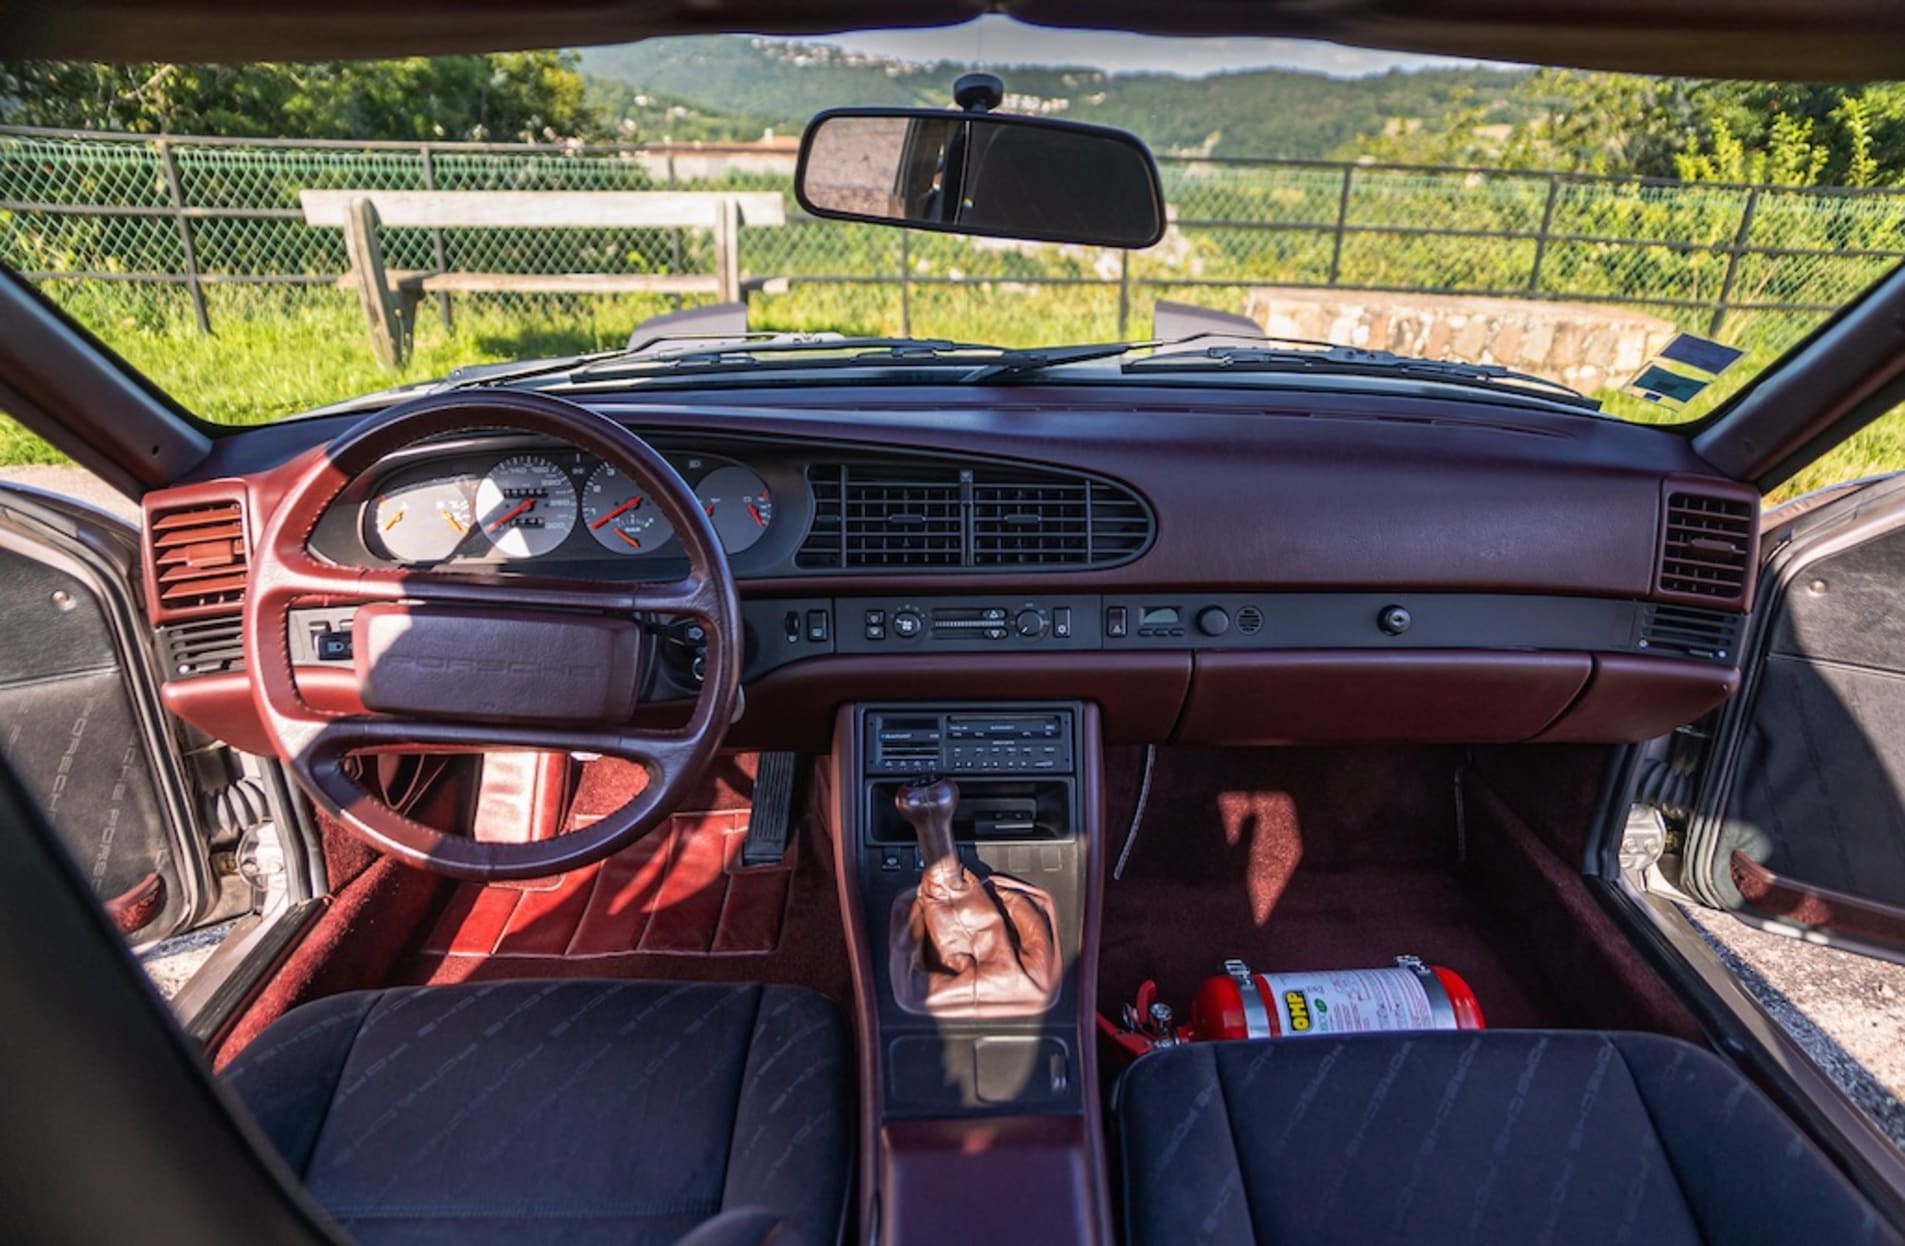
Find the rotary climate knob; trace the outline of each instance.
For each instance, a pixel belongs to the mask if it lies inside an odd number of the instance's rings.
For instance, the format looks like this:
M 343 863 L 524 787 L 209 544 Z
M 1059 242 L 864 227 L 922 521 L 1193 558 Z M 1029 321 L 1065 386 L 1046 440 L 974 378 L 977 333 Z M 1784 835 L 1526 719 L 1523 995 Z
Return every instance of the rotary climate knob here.
M 1020 637 L 1034 639 L 1042 635 L 1046 628 L 1045 617 L 1036 610 L 1028 608 L 1018 612 L 1014 621 L 1015 629 Z
M 1231 624 L 1231 617 L 1223 607 L 1212 605 L 1201 610 L 1196 617 L 1196 624 L 1200 632 L 1207 636 L 1215 637 L 1224 635 L 1229 631 Z

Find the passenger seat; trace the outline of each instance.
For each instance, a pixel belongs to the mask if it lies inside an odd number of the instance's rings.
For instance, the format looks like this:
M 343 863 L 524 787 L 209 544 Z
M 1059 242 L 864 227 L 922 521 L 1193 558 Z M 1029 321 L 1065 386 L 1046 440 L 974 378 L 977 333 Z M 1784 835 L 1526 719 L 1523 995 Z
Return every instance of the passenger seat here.
M 1123 1076 L 1116 1098 L 1122 1150 L 1123 1212 L 1128 1246 L 1193 1243 L 1328 1246 L 1447 1243 L 1577 1246 L 1781 1243 L 1898 1243 L 1902 1239 L 1770 1102 L 1729 1064 L 1686 1042 L 1634 1033 L 1499 1031 L 1194 1044 L 1147 1054 Z

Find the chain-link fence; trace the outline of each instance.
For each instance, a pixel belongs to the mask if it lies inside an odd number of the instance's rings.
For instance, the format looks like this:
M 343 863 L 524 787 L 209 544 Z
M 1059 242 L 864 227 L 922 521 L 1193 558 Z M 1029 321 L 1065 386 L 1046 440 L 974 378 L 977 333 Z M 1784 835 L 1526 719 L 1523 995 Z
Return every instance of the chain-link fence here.
M 1162 296 L 1239 307 L 1248 287 L 1274 285 L 1608 303 L 1643 309 L 1695 330 L 1759 346 L 1783 346 L 1905 257 L 1905 191 L 1690 183 L 1552 173 L 1296 161 L 1161 158 L 1173 226 L 1164 242 L 1144 253 L 966 239 L 813 220 L 791 209 L 785 228 L 742 230 L 742 274 L 773 319 L 872 331 L 926 332 L 1004 341 L 1013 295 L 1062 290 L 1062 301 L 1028 299 L 1040 338 L 1128 336 L 1148 325 L 1150 304 Z M 361 143 L 105 135 L 0 127 L 0 261 L 54 291 L 109 290 L 145 315 L 189 315 L 203 332 L 261 299 L 348 297 L 335 288 L 346 263 L 340 231 L 305 226 L 297 194 L 304 189 L 789 189 L 794 152 L 766 145 L 672 147 Z M 663 229 L 390 229 L 383 239 L 390 267 L 495 273 L 708 273 L 712 242 L 698 231 Z M 560 316 L 592 296 L 457 294 L 456 299 Z

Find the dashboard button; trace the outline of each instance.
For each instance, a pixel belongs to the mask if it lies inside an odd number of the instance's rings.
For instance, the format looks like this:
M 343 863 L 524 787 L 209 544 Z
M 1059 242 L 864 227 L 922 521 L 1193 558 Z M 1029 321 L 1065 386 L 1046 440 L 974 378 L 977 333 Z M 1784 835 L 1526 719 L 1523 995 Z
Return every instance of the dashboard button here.
M 1053 610 L 1052 629 L 1054 637 L 1060 639 L 1069 639 L 1072 635 L 1072 612 L 1070 607 L 1058 607 Z
M 1105 621 L 1105 633 L 1108 638 L 1125 638 L 1128 634 L 1128 612 L 1126 606 L 1107 607 Z
M 895 614 L 892 624 L 894 634 L 903 639 L 909 639 L 918 636 L 923 628 L 924 620 L 918 613 L 911 611 L 900 611 Z
M 822 643 L 829 639 L 829 619 L 828 612 L 822 608 L 807 611 L 806 620 L 806 637 L 809 642 Z
M 1196 620 L 1198 630 L 1207 636 L 1214 637 L 1222 636 L 1230 630 L 1231 620 L 1229 613 L 1222 607 L 1213 605 L 1205 608 L 1198 613 Z

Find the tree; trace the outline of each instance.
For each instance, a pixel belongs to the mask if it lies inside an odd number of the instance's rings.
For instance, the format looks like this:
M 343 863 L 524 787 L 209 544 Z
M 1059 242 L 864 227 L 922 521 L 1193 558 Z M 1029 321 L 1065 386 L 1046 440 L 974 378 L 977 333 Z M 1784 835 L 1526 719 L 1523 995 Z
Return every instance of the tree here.
M 574 52 L 534 52 L 375 61 L 246 64 L 229 66 L 156 63 L 125 65 L 48 61 L 0 62 L 0 119 L 7 123 L 140 132 L 324 138 L 439 140 L 538 140 L 603 137 L 603 123 L 586 97 Z

